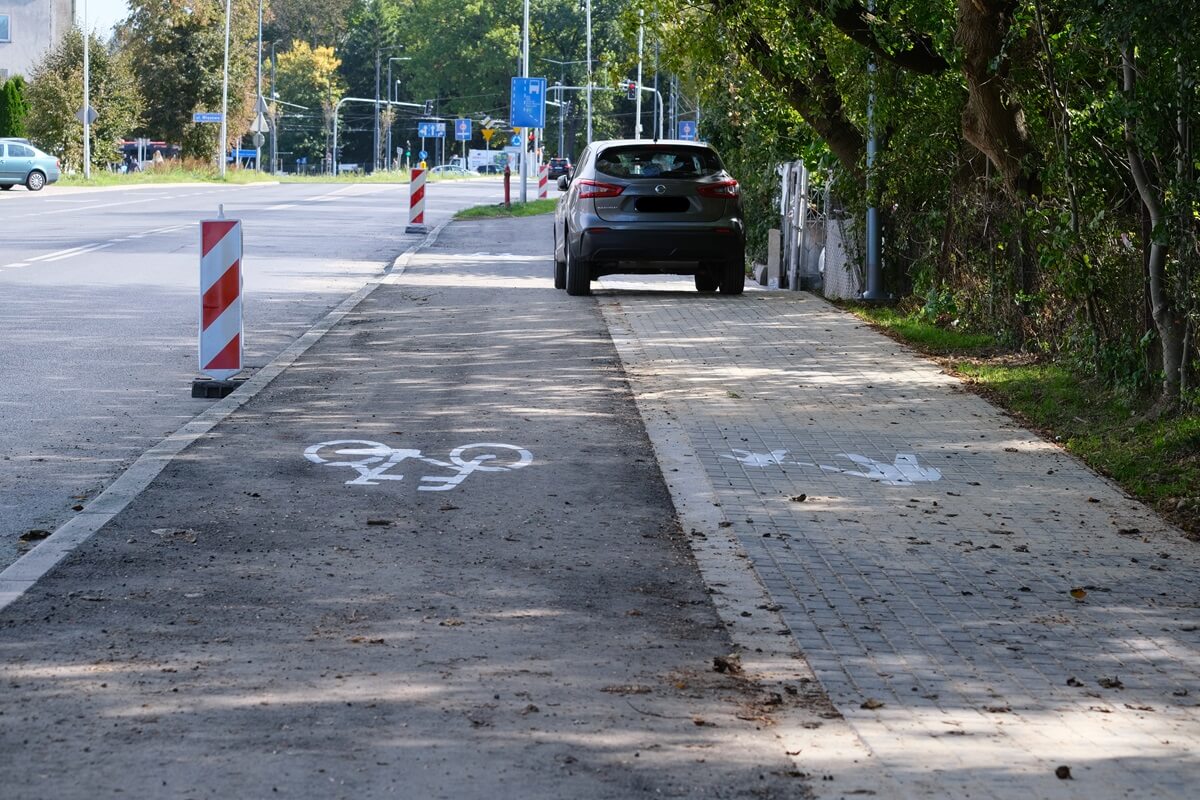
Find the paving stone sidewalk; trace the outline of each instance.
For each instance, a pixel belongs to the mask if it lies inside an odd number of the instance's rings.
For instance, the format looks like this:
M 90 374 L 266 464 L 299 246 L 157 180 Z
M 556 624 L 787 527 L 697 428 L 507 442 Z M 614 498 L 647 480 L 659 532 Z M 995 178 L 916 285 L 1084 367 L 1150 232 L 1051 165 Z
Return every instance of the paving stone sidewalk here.
M 929 362 L 810 294 L 751 292 L 738 299 L 698 295 L 679 282 L 606 279 L 595 292 L 621 349 L 638 400 L 660 404 L 684 431 L 726 518 L 820 681 L 880 765 L 910 796 L 958 798 L 1191 798 L 1200 784 L 1200 548 L 1055 445 L 1024 429 Z M 1058 767 L 1069 767 L 1070 779 L 1056 777 Z

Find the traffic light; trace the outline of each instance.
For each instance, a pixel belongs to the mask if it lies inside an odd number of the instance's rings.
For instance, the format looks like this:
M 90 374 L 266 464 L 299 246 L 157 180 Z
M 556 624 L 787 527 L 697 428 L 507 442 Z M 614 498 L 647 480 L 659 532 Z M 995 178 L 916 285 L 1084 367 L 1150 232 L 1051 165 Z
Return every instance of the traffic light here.
M 634 101 L 637 97 L 637 91 L 638 89 L 636 81 L 628 81 L 626 85 L 627 98 Z
M 433 114 L 434 100 L 426 100 L 424 103 L 424 115 L 428 116 Z

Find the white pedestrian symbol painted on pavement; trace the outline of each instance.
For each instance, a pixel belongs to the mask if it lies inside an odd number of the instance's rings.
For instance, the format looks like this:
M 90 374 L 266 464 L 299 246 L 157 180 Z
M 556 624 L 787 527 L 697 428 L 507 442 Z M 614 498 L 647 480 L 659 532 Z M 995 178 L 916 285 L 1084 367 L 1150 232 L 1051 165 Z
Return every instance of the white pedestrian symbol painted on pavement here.
M 460 446 L 450 452 L 448 462 L 422 455 L 419 449 L 394 448 L 382 443 L 365 440 L 334 440 L 313 445 L 306 449 L 305 456 L 310 462 L 335 467 L 348 467 L 359 473 L 356 478 L 346 481 L 346 485 L 377 485 L 384 480 L 401 481 L 405 476 L 389 472 L 393 467 L 409 459 L 456 471 L 451 475 L 426 475 L 419 479 L 427 485 L 418 486 L 418 491 L 448 491 L 462 483 L 472 472 L 505 472 L 525 467 L 532 463 L 533 456 L 528 450 L 514 445 L 499 443 L 479 443 Z
M 841 453 L 837 457 L 847 459 L 857 465 L 858 469 L 844 468 L 836 466 L 786 460 L 788 451 L 784 449 L 761 453 L 738 449 L 732 449 L 733 455 L 726 455 L 722 457 L 738 461 L 745 466 L 763 468 L 774 465 L 812 467 L 831 472 L 866 478 L 893 486 L 910 486 L 916 483 L 939 481 L 943 476 L 936 468 L 920 466 L 917 455 L 898 453 L 892 463 L 880 462 L 862 455 Z

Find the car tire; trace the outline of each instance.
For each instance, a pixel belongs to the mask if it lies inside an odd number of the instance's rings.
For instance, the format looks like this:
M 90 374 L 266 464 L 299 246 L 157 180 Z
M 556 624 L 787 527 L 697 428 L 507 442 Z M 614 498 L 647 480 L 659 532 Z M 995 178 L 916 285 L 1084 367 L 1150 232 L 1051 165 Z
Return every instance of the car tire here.
M 566 269 L 565 252 L 566 246 L 564 238 L 564 260 L 559 259 L 557 251 L 557 233 L 556 236 L 554 258 L 554 288 L 560 290 L 566 288 Z
M 590 294 L 590 265 L 587 261 L 572 255 L 569 236 L 564 243 L 564 250 L 566 258 L 565 271 L 565 288 L 568 294 L 574 296 L 584 296 Z
M 708 293 L 717 291 L 720 284 L 720 280 L 718 276 L 718 270 L 711 265 L 702 265 L 701 270 L 694 276 L 696 291 Z
M 743 256 L 730 260 L 722 265 L 719 282 L 720 293 L 726 295 L 739 295 L 743 293 L 745 285 L 746 276 Z
M 28 190 L 34 192 L 39 191 L 46 185 L 46 176 L 38 170 L 34 170 L 28 174 L 25 184 Z

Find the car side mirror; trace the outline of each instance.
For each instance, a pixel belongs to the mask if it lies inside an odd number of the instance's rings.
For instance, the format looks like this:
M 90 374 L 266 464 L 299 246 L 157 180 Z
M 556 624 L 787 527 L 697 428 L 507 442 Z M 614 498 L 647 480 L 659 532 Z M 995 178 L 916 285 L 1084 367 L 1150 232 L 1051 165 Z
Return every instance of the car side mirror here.
M 558 177 L 557 182 L 557 187 L 559 191 L 567 191 L 569 187 L 569 176 L 564 174 Z

